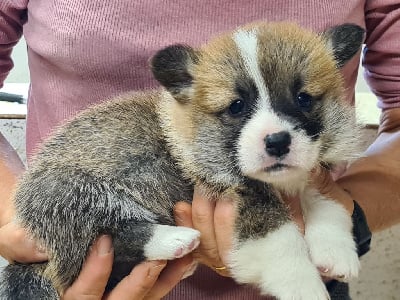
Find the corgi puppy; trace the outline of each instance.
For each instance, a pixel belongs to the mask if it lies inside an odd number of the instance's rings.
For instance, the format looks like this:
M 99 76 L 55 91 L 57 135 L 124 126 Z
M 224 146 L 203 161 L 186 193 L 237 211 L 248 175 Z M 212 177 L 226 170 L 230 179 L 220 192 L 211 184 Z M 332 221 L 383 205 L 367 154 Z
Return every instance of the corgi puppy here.
M 174 225 L 173 208 L 177 201 L 192 199 L 194 184 L 204 185 L 214 199 L 229 197 L 235 201 L 236 216 L 233 240 L 227 266 L 236 282 L 258 286 L 261 294 L 272 295 L 279 299 L 329 299 L 328 293 L 316 267 L 328 268 L 330 275 L 347 280 L 357 275 L 360 266 L 353 237 L 351 218 L 342 206 L 320 194 L 309 185 L 309 172 L 318 165 L 331 166 L 355 156 L 358 136 L 354 110 L 344 99 L 344 86 L 340 68 L 361 49 L 365 31 L 358 26 L 350 24 L 339 25 L 317 34 L 290 23 L 253 23 L 216 37 L 199 49 L 184 45 L 173 45 L 159 51 L 151 60 L 152 72 L 163 88 L 127 94 L 95 106 L 81 113 L 61 127 L 44 143 L 19 185 L 14 198 L 17 221 L 45 246 L 49 255 L 49 262 L 37 264 L 10 264 L 3 272 L 0 287 L 0 299 L 58 299 L 77 277 L 91 245 L 99 234 L 112 235 L 115 254 L 113 270 L 107 288 L 111 289 L 142 260 L 175 259 L 192 251 L 199 245 L 199 231 Z M 281 198 L 282 194 L 300 194 L 305 224 L 305 234 L 301 234 Z

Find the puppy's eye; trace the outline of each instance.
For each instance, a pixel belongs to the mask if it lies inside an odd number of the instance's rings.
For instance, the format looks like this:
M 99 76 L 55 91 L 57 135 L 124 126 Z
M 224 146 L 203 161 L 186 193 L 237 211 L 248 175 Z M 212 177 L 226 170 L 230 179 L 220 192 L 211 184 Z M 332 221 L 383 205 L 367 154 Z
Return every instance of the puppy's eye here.
M 242 115 L 245 111 L 246 107 L 246 104 L 244 100 L 240 99 L 237 99 L 233 101 L 229 107 L 229 111 L 230 115 L 234 117 L 238 117 Z
M 297 102 L 299 106 L 300 110 L 304 111 L 305 112 L 310 112 L 312 107 L 313 101 L 313 97 L 306 93 L 302 92 L 298 94 L 297 98 Z

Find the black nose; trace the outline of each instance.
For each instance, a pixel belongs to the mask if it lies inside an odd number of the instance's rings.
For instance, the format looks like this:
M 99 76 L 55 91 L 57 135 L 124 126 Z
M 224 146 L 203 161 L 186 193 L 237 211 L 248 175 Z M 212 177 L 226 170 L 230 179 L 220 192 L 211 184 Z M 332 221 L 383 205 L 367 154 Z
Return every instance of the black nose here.
M 270 134 L 272 135 L 267 135 L 264 140 L 265 141 L 266 149 L 267 153 L 272 156 L 276 156 L 279 157 L 283 155 L 288 153 L 290 151 L 289 147 L 291 143 L 291 137 L 288 131 L 282 131 L 281 132 Z

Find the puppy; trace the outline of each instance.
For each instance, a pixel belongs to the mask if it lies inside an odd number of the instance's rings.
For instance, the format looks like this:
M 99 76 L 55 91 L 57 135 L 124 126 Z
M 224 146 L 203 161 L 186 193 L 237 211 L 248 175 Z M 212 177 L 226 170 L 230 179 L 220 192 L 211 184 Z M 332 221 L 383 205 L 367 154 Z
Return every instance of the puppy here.
M 347 279 L 357 275 L 359 268 L 356 246 L 353 240 L 351 218 L 342 206 L 322 196 L 308 184 L 308 171 L 319 165 L 330 166 L 353 157 L 358 134 L 353 109 L 344 102 L 344 89 L 340 68 L 361 48 L 364 32 L 359 26 L 348 24 L 334 27 L 321 34 L 312 33 L 293 24 L 281 23 L 255 23 L 219 36 L 200 49 L 182 45 L 173 45 L 158 52 L 151 61 L 152 70 L 163 89 L 125 95 L 86 110 L 60 128 L 46 141 L 21 181 L 15 195 L 17 221 L 45 246 L 49 255 L 48 263 L 26 265 L 12 264 L 4 270 L 0 288 L 1 299 L 58 299 L 77 277 L 90 247 L 95 238 L 101 234 L 110 234 L 113 238 L 115 257 L 113 269 L 107 288 L 111 289 L 137 264 L 146 259 L 175 259 L 192 251 L 199 244 L 199 232 L 193 229 L 174 226 L 173 207 L 178 200 L 192 199 L 194 184 L 201 184 L 209 190 L 212 197 L 229 197 L 235 201 L 236 216 L 233 240 L 227 266 L 236 282 L 256 285 L 261 293 L 275 296 L 279 299 L 325 299 L 329 297 L 316 266 L 327 268 L 330 275 Z M 280 194 L 300 194 L 305 223 L 305 237 L 301 234 L 281 199 Z

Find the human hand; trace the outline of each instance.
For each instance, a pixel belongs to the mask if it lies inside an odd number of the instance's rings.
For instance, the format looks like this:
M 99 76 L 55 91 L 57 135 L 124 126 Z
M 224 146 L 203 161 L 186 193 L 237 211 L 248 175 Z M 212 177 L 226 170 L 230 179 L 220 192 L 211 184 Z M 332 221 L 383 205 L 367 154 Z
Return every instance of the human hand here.
M 80 274 L 72 286 L 67 289 L 62 297 L 62 300 L 73 300 L 77 299 L 96 300 L 126 300 L 159 299 L 167 295 L 182 278 L 192 265 L 193 259 L 189 256 L 184 257 L 167 263 L 166 261 L 146 261 L 134 267 L 130 274 L 123 279 L 110 293 L 104 294 L 105 288 L 108 280 L 111 273 L 114 253 L 110 236 L 103 235 L 93 245 Z
M 353 201 L 349 193 L 342 188 L 335 180 L 341 176 L 345 172 L 346 168 L 343 164 L 336 169 L 332 172 L 322 167 L 318 167 L 314 169 L 310 172 L 310 182 L 312 186 L 316 189 L 323 195 L 341 204 L 348 211 L 351 216 L 354 208 Z M 302 213 L 301 208 L 300 199 L 298 195 L 291 196 L 283 195 L 283 199 L 288 206 L 291 213 L 291 216 L 298 226 L 300 231 L 304 233 L 304 222 Z
M 214 201 L 206 197 L 206 192 L 202 191 L 201 187 L 195 187 L 192 205 L 186 202 L 180 202 L 175 205 L 175 218 L 177 226 L 185 226 L 194 228 L 200 231 L 200 245 L 193 253 L 194 259 L 208 266 L 222 276 L 230 276 L 229 270 L 225 267 L 227 263 L 227 256 L 232 247 L 232 242 L 234 231 L 235 216 L 236 212 L 234 201 L 228 198 Z M 298 224 L 300 231 L 304 229 L 303 219 L 301 213 L 300 202 L 295 198 L 284 199 L 291 211 L 293 220 Z
M 29 236 L 26 230 L 14 222 L 11 221 L 0 227 L 0 255 L 11 263 L 15 262 L 26 263 L 42 262 L 48 259 L 47 255 L 42 247 L 33 239 Z
M 175 218 L 177 226 L 184 226 L 193 228 L 200 231 L 200 245 L 192 254 L 195 260 L 208 266 L 218 273 L 223 276 L 230 276 L 229 271 L 226 267 L 226 262 L 227 256 L 232 246 L 232 240 L 234 227 L 235 213 L 235 207 L 232 199 L 221 199 L 214 201 L 206 196 L 206 193 L 201 186 L 195 186 L 192 204 L 185 202 L 178 202 L 175 207 Z
M 342 168 L 332 173 L 328 170 L 322 167 L 317 167 L 311 171 L 310 175 L 310 179 L 311 183 L 320 193 L 328 198 L 333 200 L 341 204 L 348 211 L 349 215 L 352 215 L 354 207 L 354 203 L 352 198 L 350 194 L 345 190 L 334 180 L 344 173 L 345 169 Z

